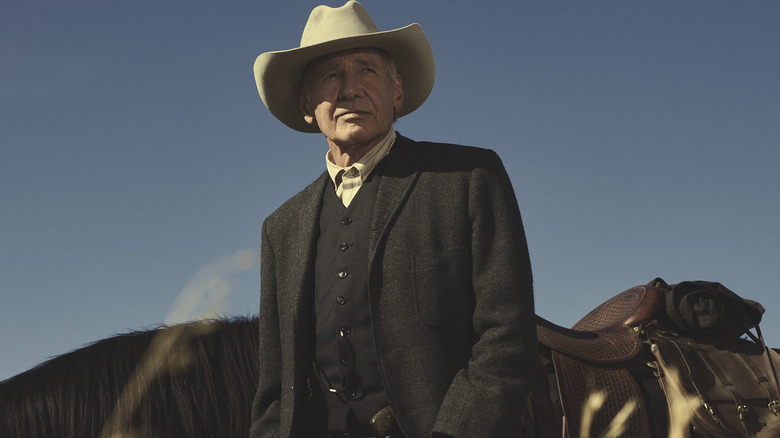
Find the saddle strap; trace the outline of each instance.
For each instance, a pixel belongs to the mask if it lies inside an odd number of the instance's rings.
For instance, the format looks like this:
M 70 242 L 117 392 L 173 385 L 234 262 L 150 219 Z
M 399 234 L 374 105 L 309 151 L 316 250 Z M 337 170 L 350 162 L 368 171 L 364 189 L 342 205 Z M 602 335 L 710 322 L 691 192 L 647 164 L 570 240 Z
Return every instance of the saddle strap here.
M 750 431 L 745 422 L 745 416 L 749 410 L 747 403 L 736 387 L 731 382 L 726 375 L 718 366 L 706 352 L 700 349 L 695 349 L 696 353 L 714 376 L 719 380 L 722 387 L 731 397 L 736 407 L 737 416 L 743 429 L 745 436 L 753 437 L 756 435 Z M 737 354 L 737 357 L 745 366 L 749 360 L 746 361 L 741 355 Z M 752 371 L 753 367 L 746 367 Z M 756 379 L 760 384 L 760 379 Z M 716 418 L 715 416 L 711 413 Z
M 674 414 L 674 404 L 680 395 L 688 397 L 696 395 L 701 404 L 699 409 L 694 410 L 692 424 L 697 431 L 709 437 L 722 438 L 728 438 L 736 435 L 721 420 L 710 402 L 705 390 L 699 387 L 696 376 L 702 374 L 691 362 L 685 350 L 674 340 L 662 337 L 656 337 L 650 339 L 651 351 L 655 357 L 659 383 L 667 394 L 670 410 L 670 415 Z M 671 376 L 677 372 L 677 383 L 673 381 Z M 674 388 L 683 393 L 676 395 L 672 393 Z
M 771 400 L 768 406 L 775 415 L 780 415 L 780 384 L 778 381 L 778 377 L 777 370 L 772 359 L 772 352 L 765 344 L 762 333 L 758 325 L 755 328 L 759 338 L 756 340 L 762 347 L 764 360 L 767 372 L 772 380 L 772 389 L 774 389 L 774 393 L 770 399 Z M 753 335 L 748 331 L 747 333 L 753 338 Z
M 743 341 L 730 342 L 723 345 L 715 345 L 673 335 L 666 335 L 656 332 L 647 336 L 660 371 L 659 380 L 666 380 L 675 368 L 679 373 L 679 386 L 686 395 L 699 397 L 701 407 L 695 410 L 692 422 L 698 431 L 706 436 L 728 438 L 740 436 L 745 437 L 772 438 L 780 436 L 780 417 L 771 409 L 776 399 L 773 395 L 774 391 L 767 376 L 773 373 L 759 357 L 767 354 L 759 345 Z
M 767 400 L 769 400 L 768 406 L 776 416 L 777 414 L 777 407 L 779 404 L 776 389 L 776 380 L 770 382 L 770 379 L 764 376 L 764 375 L 754 362 L 746 358 L 739 354 L 738 357 L 747 369 L 748 368 L 755 376 L 756 382 L 766 391 Z M 764 364 L 770 377 L 776 379 L 775 372 L 774 372 L 769 350 L 765 350 L 764 359 Z

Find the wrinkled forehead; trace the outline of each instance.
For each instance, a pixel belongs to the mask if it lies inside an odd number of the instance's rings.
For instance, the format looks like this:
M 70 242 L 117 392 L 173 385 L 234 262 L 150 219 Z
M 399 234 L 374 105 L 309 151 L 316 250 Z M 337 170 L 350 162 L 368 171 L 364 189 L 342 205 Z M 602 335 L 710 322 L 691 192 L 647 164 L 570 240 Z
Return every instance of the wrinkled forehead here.
M 328 54 L 315 59 L 309 63 L 305 70 L 313 70 L 325 68 L 327 69 L 335 67 L 343 63 L 346 57 L 354 56 L 358 63 L 376 67 L 380 65 L 385 57 L 389 58 L 389 55 L 384 51 L 378 48 L 368 47 L 363 48 L 351 49 Z

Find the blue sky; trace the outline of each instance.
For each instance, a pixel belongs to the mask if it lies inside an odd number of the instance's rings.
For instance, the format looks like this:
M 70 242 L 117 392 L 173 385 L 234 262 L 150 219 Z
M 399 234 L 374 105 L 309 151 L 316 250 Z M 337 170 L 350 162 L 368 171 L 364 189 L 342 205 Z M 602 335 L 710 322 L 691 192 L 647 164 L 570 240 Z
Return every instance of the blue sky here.
M 255 314 L 259 304 L 259 274 L 255 259 L 263 218 L 324 171 L 325 144 L 321 135 L 293 133 L 265 110 L 255 88 L 251 65 L 260 52 L 296 47 L 313 2 L 85 1 L 3 2 L 0 14 L 0 381 L 46 359 L 115 333 L 184 320 L 210 309 L 231 315 Z M 382 30 L 419 22 L 432 43 L 437 65 L 437 83 L 425 106 L 395 124 L 400 133 L 415 139 L 453 142 L 492 148 L 502 156 L 523 213 L 534 270 L 538 314 L 567 327 L 611 295 L 659 276 L 671 283 L 687 280 L 715 280 L 767 307 L 762 325 L 768 344 L 780 347 L 780 305 L 776 279 L 780 266 L 780 175 L 780 110 L 779 3 L 770 1 L 498 1 L 494 2 L 365 0 L 363 4 Z M 192 309 L 176 300 L 180 292 L 203 299 Z

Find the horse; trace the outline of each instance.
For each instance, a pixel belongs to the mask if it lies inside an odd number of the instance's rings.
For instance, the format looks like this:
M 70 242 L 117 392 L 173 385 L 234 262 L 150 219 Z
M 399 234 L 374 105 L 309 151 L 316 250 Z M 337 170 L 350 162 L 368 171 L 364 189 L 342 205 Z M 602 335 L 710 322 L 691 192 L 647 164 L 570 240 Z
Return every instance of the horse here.
M 670 393 L 693 394 L 692 417 L 683 418 L 683 436 L 692 437 L 773 437 L 780 436 L 780 418 L 776 409 L 779 395 L 771 390 L 772 376 L 780 365 L 779 353 L 754 340 L 739 339 L 723 343 L 714 338 L 704 343 L 668 330 L 661 315 L 664 290 L 649 285 L 633 287 L 602 304 L 568 330 L 537 316 L 539 347 L 537 374 L 525 411 L 520 414 L 525 436 L 533 438 L 576 436 L 578 429 L 587 428 L 586 435 L 611 428 L 615 418 L 622 418 L 612 436 L 668 437 L 675 413 L 670 408 Z M 114 438 L 233 437 L 248 436 L 251 406 L 257 383 L 257 368 L 262 355 L 258 350 L 258 321 L 256 317 L 236 317 L 159 327 L 110 337 L 47 361 L 0 384 L 0 438 L 77 437 Z M 735 405 L 722 397 L 724 373 L 699 369 L 685 347 L 691 344 L 699 358 L 718 353 L 719 361 L 735 359 L 750 364 L 749 371 L 738 371 L 750 379 L 734 379 L 734 370 L 726 372 L 732 380 L 741 382 L 727 394 L 749 394 Z M 674 382 L 668 364 L 688 364 L 687 373 Z M 603 395 L 594 413 L 586 406 L 594 393 Z M 753 389 L 759 385 L 766 392 L 755 395 Z
M 237 437 L 248 436 L 252 400 L 257 386 L 258 342 L 258 322 L 256 318 L 236 317 L 228 319 L 202 321 L 137 331 L 110 337 L 54 358 L 0 383 L 0 438 L 104 437 L 152 437 Z M 136 374 L 142 363 L 147 365 L 150 350 L 159 365 L 156 372 Z M 116 418 L 116 413 L 129 411 L 123 418 Z M 160 345 L 170 347 L 161 350 Z

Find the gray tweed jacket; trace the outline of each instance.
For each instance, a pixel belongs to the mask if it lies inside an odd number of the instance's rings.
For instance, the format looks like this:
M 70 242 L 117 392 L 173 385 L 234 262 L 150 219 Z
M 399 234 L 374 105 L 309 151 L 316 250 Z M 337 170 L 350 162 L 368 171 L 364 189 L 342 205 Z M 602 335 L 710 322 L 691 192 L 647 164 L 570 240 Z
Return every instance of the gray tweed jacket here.
M 530 260 L 521 218 L 512 186 L 497 154 L 487 149 L 412 141 L 399 135 L 382 167 L 369 244 L 369 294 L 375 347 L 382 379 L 390 403 L 407 438 L 430 437 L 433 432 L 466 438 L 518 436 L 520 432 L 520 412 L 530 387 L 536 359 L 536 340 Z M 306 393 L 305 384 L 312 353 L 314 269 L 319 215 L 323 191 L 332 185 L 325 173 L 267 218 L 263 225 L 261 263 L 260 341 L 261 360 L 259 385 L 253 406 L 252 438 L 310 436 L 299 431 L 308 420 L 298 415 Z

